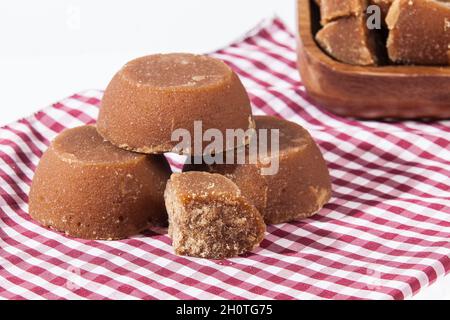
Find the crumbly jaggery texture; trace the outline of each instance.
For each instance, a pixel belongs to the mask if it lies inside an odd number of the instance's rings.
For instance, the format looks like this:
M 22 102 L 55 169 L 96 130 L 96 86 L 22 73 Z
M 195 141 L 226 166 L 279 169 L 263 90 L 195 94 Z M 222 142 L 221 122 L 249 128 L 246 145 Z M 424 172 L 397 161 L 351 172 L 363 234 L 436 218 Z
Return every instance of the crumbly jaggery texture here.
M 29 198 L 29 210 L 31 217 L 45 226 L 65 233 L 70 236 L 88 239 L 120 239 L 136 234 L 151 225 L 167 225 L 167 215 L 164 205 L 163 195 L 166 182 L 172 171 L 163 155 L 148 156 L 129 152 L 118 148 L 107 142 L 98 134 L 94 126 L 83 126 L 77 128 L 66 130 L 56 137 L 42 157 L 36 170 L 31 187 Z
M 187 173 L 173 173 L 167 185 L 164 196 L 169 218 L 169 235 L 172 239 L 172 243 L 176 254 L 213 259 L 220 259 L 233 257 L 252 250 L 261 242 L 264 236 L 265 226 L 261 215 L 256 208 L 245 199 L 236 185 L 230 180 L 221 175 L 198 172 L 189 172 Z
M 257 129 L 280 129 L 279 171 L 273 175 L 262 175 L 261 169 L 268 166 L 267 160 L 250 163 L 249 147 L 246 151 L 246 164 L 197 164 L 191 159 L 189 164 L 185 164 L 184 171 L 204 171 L 222 174 L 234 182 L 238 187 L 244 197 L 251 201 L 263 216 L 266 224 L 275 224 L 309 217 L 318 211 L 327 203 L 331 196 L 331 182 L 327 166 L 319 149 L 310 135 L 305 129 L 295 123 L 268 116 L 254 116 Z M 268 156 L 272 156 L 270 150 Z
M 113 77 L 106 90 L 102 99 L 97 125 L 99 133 L 106 139 L 120 148 L 143 153 L 162 153 L 172 151 L 179 141 L 171 138 L 174 130 L 180 128 L 188 130 L 194 139 L 194 121 L 202 121 L 203 132 L 212 127 L 224 133 L 226 129 L 241 129 L 246 130 L 253 125 L 249 98 L 238 76 L 222 61 L 207 56 L 177 53 L 174 54 L 159 54 L 142 57 L 129 62 Z M 193 153 L 192 149 L 187 148 L 184 153 Z M 239 141 L 239 145 L 245 145 L 246 141 Z
M 431 0 L 395 0 L 390 9 L 386 20 L 389 30 L 389 35 L 387 43 L 389 58 L 396 63 L 424 65 L 450 65 L 450 6 L 448 3 Z
M 363 16 L 368 5 L 367 0 L 320 0 L 321 25 L 325 25 L 330 22 L 336 20 L 340 18 L 344 18 L 352 16 Z

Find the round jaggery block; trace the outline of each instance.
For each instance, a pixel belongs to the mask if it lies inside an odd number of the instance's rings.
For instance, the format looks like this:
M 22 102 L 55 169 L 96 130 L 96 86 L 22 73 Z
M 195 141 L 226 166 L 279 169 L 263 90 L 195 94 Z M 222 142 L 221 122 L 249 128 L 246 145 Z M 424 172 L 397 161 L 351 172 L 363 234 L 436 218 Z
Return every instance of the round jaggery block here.
M 204 171 L 223 174 L 237 184 L 243 195 L 252 202 L 263 216 L 266 224 L 275 224 L 310 217 L 319 210 L 327 203 L 331 195 L 331 184 L 327 165 L 318 147 L 306 129 L 292 122 L 269 116 L 255 116 L 256 129 L 279 129 L 278 171 L 273 171 L 274 174 L 263 174 L 262 169 L 271 165 L 267 160 L 274 161 L 276 156 L 269 145 L 268 155 L 263 159 L 258 154 L 258 162 L 249 162 L 249 146 L 245 150 L 245 163 L 241 164 L 233 163 L 215 164 L 194 164 L 194 159 L 190 159 L 189 163 L 185 165 L 184 171 Z
M 95 126 L 82 126 L 64 131 L 56 137 L 42 157 L 36 170 L 31 187 L 29 198 L 29 210 L 31 217 L 44 225 L 72 236 L 88 239 L 121 239 L 138 233 L 151 225 L 163 225 L 167 223 L 167 214 L 165 210 L 163 196 L 166 182 L 171 173 L 169 165 L 163 155 L 148 156 L 119 149 L 103 139 L 97 132 Z
M 172 152 L 179 140 L 172 141 L 172 132 L 176 129 L 187 129 L 194 140 L 194 121 L 201 121 L 203 131 L 212 128 L 217 129 L 224 133 L 226 129 L 247 129 L 253 126 L 249 98 L 238 76 L 222 61 L 202 55 L 176 53 L 172 54 L 159 54 L 146 56 L 130 61 L 113 77 L 103 96 L 97 126 L 99 133 L 106 139 L 115 145 L 125 149 L 143 153 L 157 153 Z M 193 150 L 184 149 L 185 154 L 194 154 Z M 242 146 L 247 142 L 241 141 Z M 200 150 L 195 154 L 202 154 Z
M 169 235 L 172 239 L 172 243 L 176 254 L 215 259 L 230 258 L 254 249 L 263 239 L 265 231 L 265 226 L 262 216 L 254 206 L 244 198 L 235 183 L 221 175 L 202 172 L 187 172 L 185 173 L 174 173 L 168 181 L 164 196 L 169 218 Z

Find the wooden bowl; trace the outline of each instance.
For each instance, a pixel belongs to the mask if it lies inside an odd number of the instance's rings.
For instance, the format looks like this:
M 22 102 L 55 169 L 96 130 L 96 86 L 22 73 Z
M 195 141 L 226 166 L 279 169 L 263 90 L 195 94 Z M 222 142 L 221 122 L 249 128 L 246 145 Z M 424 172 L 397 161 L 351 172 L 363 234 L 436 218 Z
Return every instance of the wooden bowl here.
M 383 118 L 395 118 L 399 119 L 412 118 L 450 118 L 450 67 L 404 66 L 395 66 L 363 67 L 344 64 L 335 60 L 322 51 L 313 37 L 320 28 L 319 19 L 320 15 L 318 6 L 311 0 L 297 0 L 298 42 L 298 65 L 302 80 L 309 95 L 316 103 L 336 114 L 366 119 Z

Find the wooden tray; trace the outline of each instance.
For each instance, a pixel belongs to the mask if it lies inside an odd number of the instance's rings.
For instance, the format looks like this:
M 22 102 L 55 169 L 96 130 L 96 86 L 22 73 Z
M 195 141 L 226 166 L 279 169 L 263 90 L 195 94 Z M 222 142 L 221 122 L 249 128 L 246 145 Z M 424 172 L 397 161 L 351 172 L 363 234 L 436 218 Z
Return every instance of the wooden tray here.
M 297 0 L 298 42 L 298 64 L 303 83 L 311 98 L 320 105 L 339 115 L 369 119 L 380 118 L 450 118 L 450 67 L 398 66 L 364 67 L 348 65 L 338 62 L 323 52 L 314 40 L 314 36 L 320 27 L 319 20 L 320 16 L 318 6 L 311 0 Z

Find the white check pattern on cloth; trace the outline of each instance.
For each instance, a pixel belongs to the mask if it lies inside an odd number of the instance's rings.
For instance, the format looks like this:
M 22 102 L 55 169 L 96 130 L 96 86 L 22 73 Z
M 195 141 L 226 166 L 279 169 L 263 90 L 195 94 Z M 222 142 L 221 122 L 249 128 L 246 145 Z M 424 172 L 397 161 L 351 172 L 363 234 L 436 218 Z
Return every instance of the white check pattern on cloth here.
M 20 299 L 60 298 L 115 299 L 171 299 L 175 298 L 198 299 L 308 299 L 323 298 L 346 299 L 403 299 L 447 274 L 450 267 L 450 121 L 427 122 L 423 121 L 388 122 L 362 121 L 339 117 L 313 104 L 305 91 L 296 67 L 295 39 L 278 18 L 266 20 L 236 43 L 210 54 L 225 61 L 238 73 L 249 93 L 255 114 L 271 114 L 296 122 L 309 130 L 322 150 L 329 166 L 333 184 L 333 196 L 329 204 L 316 215 L 303 221 L 269 226 L 267 235 L 260 248 L 248 255 L 221 261 L 174 256 L 169 237 L 165 234 L 153 231 L 122 241 L 92 241 L 70 238 L 42 227 L 29 217 L 27 203 L 30 184 L 40 157 L 56 134 L 67 128 L 95 122 L 102 93 L 96 90 L 76 94 L 36 113 L 0 129 L 0 298 Z M 180 167 L 177 157 L 171 157 L 173 166 Z

